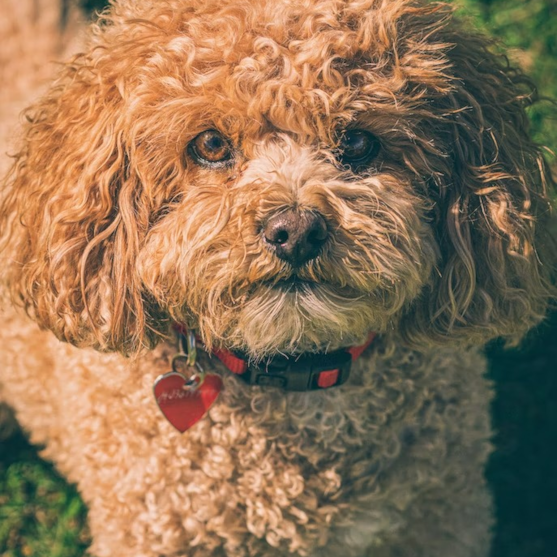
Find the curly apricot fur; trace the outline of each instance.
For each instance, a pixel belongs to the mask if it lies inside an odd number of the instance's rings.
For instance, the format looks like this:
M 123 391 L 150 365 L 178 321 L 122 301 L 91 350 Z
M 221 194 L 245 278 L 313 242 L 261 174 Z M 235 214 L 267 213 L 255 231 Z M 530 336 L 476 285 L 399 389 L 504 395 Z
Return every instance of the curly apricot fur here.
M 543 316 L 556 291 L 551 284 L 553 245 L 548 235 L 549 193 L 554 185 L 540 149 L 529 137 L 525 108 L 538 99 L 531 82 L 491 49 L 490 41 L 464 28 L 446 4 L 399 0 L 117 0 L 90 31 L 84 50 L 63 66 L 53 86 L 28 109 L 22 145 L 6 181 L 0 208 L 3 283 L 31 320 L 6 305 L 0 330 L 0 395 L 62 472 L 75 481 L 89 506 L 93 556 L 285 557 L 483 557 L 488 555 L 492 514 L 482 470 L 490 450 L 489 403 L 492 391 L 478 347 L 496 336 L 515 342 Z M 196 426 L 180 437 L 163 418 L 150 394 L 154 379 L 169 369 L 177 346 L 168 330 L 175 319 L 196 328 L 206 344 L 244 350 L 253 361 L 280 352 L 318 351 L 358 343 L 372 330 L 382 333 L 374 348 L 355 364 L 350 380 L 341 387 L 314 393 L 289 393 L 246 386 L 205 354 L 199 355 L 204 366 L 221 375 L 225 386 L 216 404 Z M 318 256 L 297 268 L 278 258 L 263 240 L 263 228 L 270 217 L 292 208 L 321 213 L 329 236 Z M 368 129 L 382 144 L 370 167 L 355 172 L 339 163 L 338 150 L 343 132 L 351 128 Z M 234 163 L 215 167 L 193 160 L 187 147 L 199 133 L 216 129 L 230 142 Z

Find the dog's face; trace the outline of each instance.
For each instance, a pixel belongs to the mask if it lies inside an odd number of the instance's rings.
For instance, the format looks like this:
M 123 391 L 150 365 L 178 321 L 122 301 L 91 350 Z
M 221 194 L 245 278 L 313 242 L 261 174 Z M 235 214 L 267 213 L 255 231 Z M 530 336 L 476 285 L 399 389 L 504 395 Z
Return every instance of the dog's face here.
M 173 308 L 175 319 L 184 320 L 184 311 L 190 314 L 194 326 L 205 334 L 260 355 L 274 351 L 314 350 L 326 346 L 359 342 L 370 330 L 383 330 L 418 294 L 427 281 L 436 258 L 436 244 L 426 210 L 426 201 L 413 191 L 411 179 L 386 155 L 372 157 L 380 143 L 362 121 L 359 128 L 337 130 L 344 140 L 331 144 L 316 134 L 303 138 L 301 129 L 277 132 L 274 122 L 262 122 L 255 131 L 216 129 L 212 123 L 191 141 L 185 151 L 185 170 L 177 188 L 164 216 L 152 226 L 138 254 L 138 271 L 142 282 L 164 307 Z M 346 168 L 353 152 L 359 168 Z M 320 119 L 319 113 L 302 121 L 308 127 L 311 118 Z M 203 122 L 203 111 L 195 115 Z
M 11 226 L 14 263 L 8 280 L 36 319 L 68 341 L 127 351 L 164 332 L 170 319 L 190 323 L 209 342 L 245 349 L 254 357 L 346 345 L 362 340 L 369 331 L 399 330 L 405 337 L 433 343 L 448 338 L 484 341 L 496 335 L 518 336 L 541 317 L 551 292 L 533 242 L 536 217 L 547 209 L 544 186 L 550 180 L 537 149 L 527 136 L 521 77 L 485 49 L 483 41 L 462 32 L 445 7 L 404 1 L 239 2 L 172 0 L 163 5 L 121 1 L 91 39 L 91 50 L 68 65 L 58 85 L 37 105 L 3 210 L 5 222 Z
M 172 309 L 174 319 L 183 320 L 187 314 L 205 338 L 223 339 L 258 356 L 274 351 L 314 350 L 330 345 L 360 341 L 371 330 L 384 330 L 419 293 L 428 280 L 439 251 L 432 229 L 423 176 L 432 171 L 423 164 L 414 176 L 406 167 L 403 150 L 408 147 L 411 124 L 400 116 L 404 109 L 392 105 L 395 92 L 387 78 L 379 78 L 372 62 L 362 63 L 356 34 L 347 40 L 344 27 L 318 33 L 303 31 L 307 21 L 294 24 L 294 13 L 287 17 L 288 24 L 268 28 L 269 14 L 251 37 L 244 16 L 226 14 L 220 22 L 222 41 L 216 49 L 213 17 L 202 18 L 190 69 L 185 70 L 177 61 L 167 62 L 156 79 L 175 80 L 174 102 L 182 106 L 170 106 L 168 92 L 150 90 L 152 107 L 141 106 L 134 120 L 142 137 L 139 158 L 146 159 L 149 152 L 157 155 L 144 165 L 148 183 L 165 184 L 154 221 L 139 249 L 137 269 L 141 282 L 161 307 Z M 307 17 L 315 26 L 322 16 L 316 7 Z M 173 177 L 167 181 L 151 174 L 163 169 Z M 169 124 L 164 132 L 154 130 L 155 120 Z M 366 84 L 380 83 L 366 91 Z M 195 82 L 193 76 L 208 74 Z M 221 50 L 229 53 L 225 62 Z

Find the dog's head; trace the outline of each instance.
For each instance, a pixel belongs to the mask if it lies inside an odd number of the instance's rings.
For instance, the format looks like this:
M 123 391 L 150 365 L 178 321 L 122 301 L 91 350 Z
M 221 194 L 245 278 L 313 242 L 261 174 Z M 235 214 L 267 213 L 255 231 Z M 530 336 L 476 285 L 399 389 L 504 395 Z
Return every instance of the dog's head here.
M 427 344 L 450 339 L 472 343 L 500 336 L 516 339 L 543 316 L 551 291 L 539 239 L 540 224 L 549 210 L 546 190 L 552 181 L 537 147 L 529 138 L 524 108 L 535 96 L 527 79 L 487 49 L 486 40 L 462 30 L 447 6 L 402 0 L 233 1 L 229 0 L 142 2 L 120 0 L 91 32 L 89 51 L 67 64 L 58 82 L 32 110 L 24 148 L 15 164 L 2 209 L 11 258 L 7 275 L 11 289 L 38 322 L 69 342 L 128 352 L 155 341 L 173 319 L 196 327 L 206 342 L 241 348 L 256 356 L 344 345 L 361 340 L 370 331 L 396 330 L 408 339 Z

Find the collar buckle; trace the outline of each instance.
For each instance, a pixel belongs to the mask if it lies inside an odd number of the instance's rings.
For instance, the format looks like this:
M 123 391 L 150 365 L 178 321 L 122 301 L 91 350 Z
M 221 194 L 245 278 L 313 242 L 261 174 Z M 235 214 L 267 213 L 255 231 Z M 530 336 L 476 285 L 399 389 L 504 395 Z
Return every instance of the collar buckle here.
M 349 378 L 352 360 L 351 354 L 343 349 L 331 353 L 323 354 L 304 355 L 296 359 L 292 357 L 280 356 L 259 364 L 249 366 L 245 373 L 238 376 L 250 385 L 279 387 L 288 391 L 309 391 L 325 389 L 342 385 Z

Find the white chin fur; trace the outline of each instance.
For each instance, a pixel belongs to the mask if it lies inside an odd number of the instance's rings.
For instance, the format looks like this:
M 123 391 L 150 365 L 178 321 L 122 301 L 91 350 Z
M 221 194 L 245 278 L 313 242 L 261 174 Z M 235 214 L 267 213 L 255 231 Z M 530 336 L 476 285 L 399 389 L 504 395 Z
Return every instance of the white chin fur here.
M 393 315 L 393 308 L 387 313 L 384 307 L 379 309 L 370 295 L 343 295 L 331 287 L 320 285 L 303 285 L 295 288 L 273 288 L 269 286 L 260 286 L 245 303 L 236 318 L 227 336 L 227 341 L 247 352 L 250 357 L 258 359 L 277 353 L 295 353 L 331 350 L 341 347 L 363 343 L 370 331 L 384 331 Z

